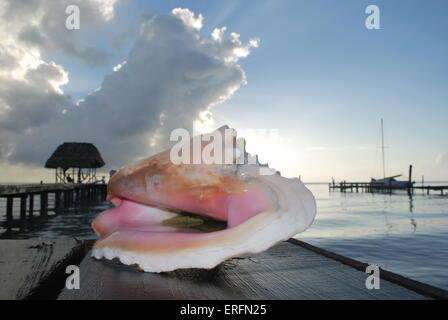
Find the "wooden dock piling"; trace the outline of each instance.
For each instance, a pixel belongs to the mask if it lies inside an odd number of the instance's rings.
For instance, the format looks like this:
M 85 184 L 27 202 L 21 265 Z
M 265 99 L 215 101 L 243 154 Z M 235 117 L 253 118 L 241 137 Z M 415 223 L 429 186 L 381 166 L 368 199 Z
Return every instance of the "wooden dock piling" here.
M 40 216 L 47 215 L 48 211 L 48 193 L 46 192 L 41 192 L 40 195 Z
M 83 184 L 35 184 L 33 185 L 16 185 L 0 186 L 0 198 L 6 198 L 6 215 L 7 221 L 11 221 L 14 217 L 13 210 L 15 197 L 19 199 L 20 203 L 19 211 L 21 220 L 26 219 L 27 205 L 29 217 L 33 217 L 34 209 L 34 196 L 39 194 L 40 200 L 40 206 L 39 210 L 40 216 L 46 216 L 50 210 L 58 213 L 61 209 L 78 206 L 82 201 L 105 201 L 107 193 L 107 184 L 93 184 L 89 185 Z M 54 194 L 54 207 L 49 208 L 49 194 Z
M 69 207 L 73 207 L 74 205 L 74 194 L 73 190 L 70 190 L 69 193 Z
M 55 212 L 57 213 L 61 207 L 61 193 L 60 191 L 56 191 L 55 194 L 55 206 L 54 204 Z
M 20 219 L 22 220 L 26 218 L 26 212 L 27 198 L 29 198 L 25 195 L 22 195 L 20 198 Z
M 34 195 L 35 194 L 31 193 L 29 195 L 29 216 L 32 217 L 33 217 L 34 207 Z
M 74 203 L 77 204 L 78 204 L 80 200 L 80 195 L 79 197 L 80 191 L 79 189 L 75 189 L 74 192 Z
M 7 220 L 12 220 L 13 218 L 13 202 L 14 198 L 12 196 L 8 196 L 7 199 L 6 212 Z

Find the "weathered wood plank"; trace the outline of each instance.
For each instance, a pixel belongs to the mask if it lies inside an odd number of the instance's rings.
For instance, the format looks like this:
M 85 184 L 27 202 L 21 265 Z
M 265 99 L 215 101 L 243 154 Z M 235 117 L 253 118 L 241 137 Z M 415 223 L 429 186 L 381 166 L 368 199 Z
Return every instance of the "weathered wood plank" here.
M 98 261 L 87 255 L 80 265 L 81 284 L 79 290 L 63 290 L 58 299 L 216 299 L 220 300 L 225 299 L 424 299 L 426 297 L 382 279 L 380 290 L 368 290 L 365 286 L 367 274 L 334 260 L 297 245 L 289 243 L 282 243 L 260 254 L 228 260 L 212 270 L 182 270 L 161 274 L 144 273 L 134 267 L 121 265 L 117 262 L 104 260 Z
M 28 298 L 30 294 L 35 294 L 35 291 L 53 274 L 55 270 L 63 266 L 82 245 L 73 239 L 59 240 L 0 240 L 0 300 L 23 299 Z

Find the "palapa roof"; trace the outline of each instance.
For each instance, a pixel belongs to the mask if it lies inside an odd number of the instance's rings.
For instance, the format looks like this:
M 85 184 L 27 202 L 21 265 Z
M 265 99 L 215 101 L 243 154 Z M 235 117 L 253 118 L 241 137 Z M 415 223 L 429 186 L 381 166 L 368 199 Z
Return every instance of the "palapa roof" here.
M 99 168 L 104 166 L 105 164 L 97 148 L 93 144 L 89 143 L 66 142 L 58 146 L 58 147 L 53 153 L 47 161 L 44 168 L 56 168 L 60 167 L 65 169 L 70 168 Z

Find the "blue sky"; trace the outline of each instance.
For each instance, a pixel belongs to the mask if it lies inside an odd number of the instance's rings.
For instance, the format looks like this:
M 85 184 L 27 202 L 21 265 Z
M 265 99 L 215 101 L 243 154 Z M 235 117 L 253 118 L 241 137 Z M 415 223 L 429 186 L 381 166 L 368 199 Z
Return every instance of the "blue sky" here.
M 301 174 L 306 181 L 327 181 L 331 178 L 363 181 L 381 174 L 379 143 L 380 117 L 385 120 L 387 174 L 406 173 L 408 164 L 414 163 L 416 179 L 420 180 L 423 174 L 427 180 L 448 180 L 448 127 L 446 123 L 448 116 L 448 51 L 446 14 L 448 10 L 448 3 L 442 0 L 420 1 L 370 1 L 350 0 L 346 1 L 250 0 L 212 1 L 208 0 L 180 1 L 127 1 L 116 5 L 114 21 L 98 30 L 85 35 L 78 41 L 99 44 L 114 56 L 109 63 L 101 67 L 91 68 L 65 56 L 49 55 L 69 72 L 70 82 L 63 87 L 64 92 L 78 99 L 100 86 L 104 76 L 112 72 L 112 67 L 124 60 L 138 34 L 139 18 L 142 14 L 169 13 L 174 7 L 183 7 L 204 15 L 205 21 L 202 34 L 210 34 L 215 27 L 227 26 L 228 32 L 238 32 L 244 42 L 255 37 L 260 38 L 260 46 L 252 51 L 249 57 L 239 62 L 247 75 L 248 84 L 240 88 L 231 99 L 213 108 L 216 125 L 227 124 L 238 129 L 278 129 L 283 142 L 275 153 L 267 146 L 260 145 L 254 150 L 261 158 L 290 176 Z M 367 30 L 363 24 L 366 18 L 365 9 L 369 4 L 376 4 L 381 9 L 381 30 Z

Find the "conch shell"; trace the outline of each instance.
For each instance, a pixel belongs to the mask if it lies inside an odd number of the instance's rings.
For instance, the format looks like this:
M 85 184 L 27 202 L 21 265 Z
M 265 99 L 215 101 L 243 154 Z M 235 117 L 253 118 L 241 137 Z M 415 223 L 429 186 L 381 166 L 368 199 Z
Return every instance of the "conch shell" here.
M 187 154 L 196 144 L 202 152 L 208 147 L 217 136 L 224 136 L 221 146 L 223 163 L 193 164 L 173 162 L 174 149 L 170 149 L 130 166 L 125 166 L 113 175 L 108 185 L 108 198 L 116 207 L 103 212 L 93 221 L 92 226 L 99 237 L 92 251 L 92 257 L 111 259 L 118 258 L 123 264 L 136 265 L 146 272 L 162 272 L 185 268 L 213 268 L 224 260 L 244 254 L 260 252 L 305 230 L 312 224 L 316 213 L 315 198 L 298 178 L 288 179 L 264 165 L 245 151 L 245 142 L 241 138 L 236 141 L 236 131 L 225 126 L 209 134 L 195 137 L 188 142 L 181 151 L 185 159 L 192 160 L 193 156 Z M 216 150 L 210 154 L 218 155 Z

